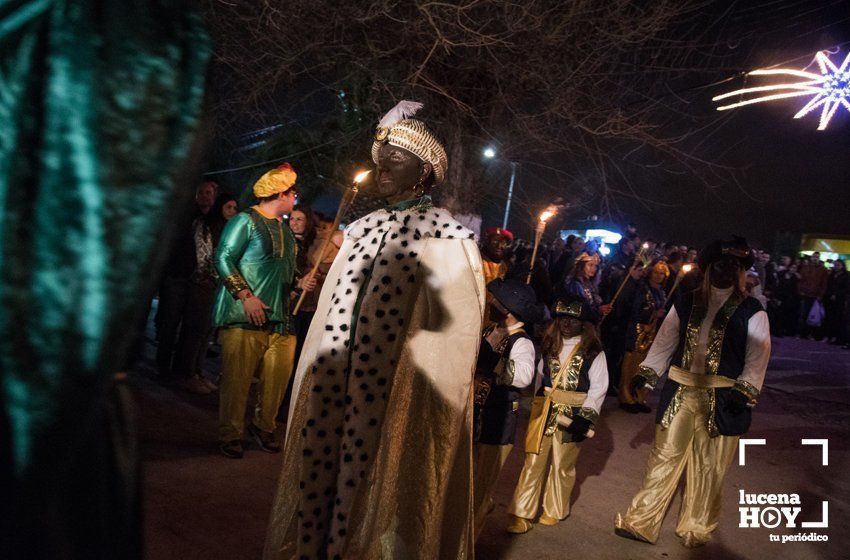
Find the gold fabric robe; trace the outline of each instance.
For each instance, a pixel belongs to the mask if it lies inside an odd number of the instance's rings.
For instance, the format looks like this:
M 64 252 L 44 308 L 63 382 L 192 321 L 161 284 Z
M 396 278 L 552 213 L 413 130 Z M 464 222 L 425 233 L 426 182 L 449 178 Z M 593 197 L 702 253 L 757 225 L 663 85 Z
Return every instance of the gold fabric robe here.
M 418 283 L 408 324 L 399 334 L 404 340 L 395 368 L 390 372 L 392 382 L 378 448 L 369 465 L 364 480 L 358 482 L 342 545 L 342 558 L 362 560 L 379 559 L 465 559 L 473 557 L 472 464 L 472 413 L 471 388 L 480 337 L 485 295 L 481 259 L 474 240 L 429 237 L 422 251 L 419 268 L 424 278 Z M 324 319 L 334 307 L 331 296 L 350 257 L 355 256 L 355 240 L 348 236 L 328 274 L 297 369 L 278 494 L 273 507 L 263 559 L 272 560 L 296 558 L 302 496 L 299 478 L 304 462 L 303 428 L 308 420 L 307 405 L 312 385 L 311 373 L 326 326 Z

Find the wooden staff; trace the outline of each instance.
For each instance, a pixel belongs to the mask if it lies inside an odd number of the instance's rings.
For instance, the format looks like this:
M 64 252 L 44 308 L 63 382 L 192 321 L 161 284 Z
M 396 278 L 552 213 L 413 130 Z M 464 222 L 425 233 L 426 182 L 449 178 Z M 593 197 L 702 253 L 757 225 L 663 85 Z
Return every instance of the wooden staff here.
M 314 276 L 323 260 L 332 241 L 333 233 L 338 230 L 343 218 L 350 208 L 354 201 L 359 191 L 359 185 L 371 171 L 365 171 L 358 174 L 355 178 L 351 187 L 344 192 L 343 197 L 338 208 L 337 214 L 327 237 L 324 241 L 320 250 L 317 254 L 315 262 L 310 272 L 305 278 L 309 276 Z M 296 305 L 293 311 L 293 315 L 297 315 L 308 291 L 302 290 Z
M 609 303 L 612 307 L 618 298 L 631 275 L 637 267 L 638 263 L 642 258 L 646 249 L 649 247 L 646 243 L 642 245 L 641 250 L 637 253 L 632 265 Z M 608 315 L 604 315 L 600 321 L 600 325 L 604 322 Z

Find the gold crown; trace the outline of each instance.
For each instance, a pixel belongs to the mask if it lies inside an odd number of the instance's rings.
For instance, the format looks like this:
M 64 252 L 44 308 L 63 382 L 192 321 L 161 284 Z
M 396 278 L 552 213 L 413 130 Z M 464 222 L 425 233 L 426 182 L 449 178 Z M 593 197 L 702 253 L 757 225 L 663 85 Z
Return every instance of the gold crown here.
M 568 304 L 558 300 L 555 305 L 554 312 L 556 316 L 561 315 L 568 315 L 576 318 L 580 318 L 582 313 L 582 302 L 578 301 L 573 301 Z
M 447 155 L 445 149 L 436 137 L 422 121 L 411 119 L 404 119 L 389 127 L 379 127 L 376 132 L 372 148 L 372 159 L 377 165 L 380 149 L 383 144 L 388 144 L 408 150 L 422 160 L 431 164 L 434 172 L 435 185 L 443 182 L 448 165 Z

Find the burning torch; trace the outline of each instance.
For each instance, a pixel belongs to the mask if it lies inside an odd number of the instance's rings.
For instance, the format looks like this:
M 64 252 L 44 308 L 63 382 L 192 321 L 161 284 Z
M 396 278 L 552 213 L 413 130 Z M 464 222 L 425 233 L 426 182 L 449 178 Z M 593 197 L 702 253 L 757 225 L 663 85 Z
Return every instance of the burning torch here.
M 371 172 L 370 170 L 359 172 L 354 178 L 351 187 L 344 192 L 335 219 L 328 235 L 316 256 L 315 262 L 310 272 L 307 276 L 314 276 L 323 260 L 332 240 L 332 233 L 338 229 L 343 218 L 350 208 L 354 201 L 359 191 L 359 186 Z M 303 290 L 293 311 L 293 315 L 297 315 L 304 300 L 307 292 Z
M 693 266 L 692 264 L 684 264 L 677 275 L 673 285 L 670 291 L 667 295 L 664 303 L 664 307 L 666 310 L 667 305 L 680 284 L 685 275 L 686 275 L 692 270 Z
M 526 285 L 531 283 L 534 266 L 538 249 L 548 220 L 557 213 L 557 206 L 551 205 L 540 214 L 535 231 L 535 239 L 528 273 L 526 281 Z

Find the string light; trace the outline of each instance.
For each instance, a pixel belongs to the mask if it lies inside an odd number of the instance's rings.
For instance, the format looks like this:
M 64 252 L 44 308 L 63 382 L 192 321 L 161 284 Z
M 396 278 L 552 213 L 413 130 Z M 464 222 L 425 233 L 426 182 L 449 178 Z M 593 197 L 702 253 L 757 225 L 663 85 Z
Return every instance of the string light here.
M 820 70 L 820 74 L 803 70 L 787 69 L 762 69 L 749 72 L 749 76 L 770 76 L 779 75 L 803 78 L 804 81 L 790 82 L 745 88 L 716 96 L 711 100 L 718 101 L 739 95 L 769 92 L 778 92 L 717 107 L 718 112 L 748 105 L 775 100 L 806 96 L 812 97 L 794 116 L 795 120 L 803 117 L 816 109 L 820 109 L 821 113 L 818 130 L 825 130 L 834 115 L 841 105 L 850 112 L 850 53 L 845 57 L 840 67 L 835 65 L 822 50 L 814 56 Z

